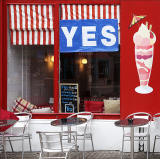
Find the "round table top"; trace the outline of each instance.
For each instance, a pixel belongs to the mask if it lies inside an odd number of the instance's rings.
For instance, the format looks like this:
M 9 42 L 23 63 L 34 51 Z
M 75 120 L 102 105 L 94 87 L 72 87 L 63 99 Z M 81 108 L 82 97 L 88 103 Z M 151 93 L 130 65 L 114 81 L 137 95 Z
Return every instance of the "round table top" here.
M 13 119 L 9 119 L 7 120 L 0 120 L 0 127 L 2 127 L 12 125 L 16 123 L 18 121 Z
M 82 118 L 63 118 L 61 119 L 53 120 L 51 123 L 52 126 L 69 125 L 77 125 L 82 124 L 88 121 L 86 120 L 88 119 Z
M 127 121 L 129 120 L 128 119 L 120 120 L 115 122 L 115 125 L 119 127 L 133 127 L 142 126 L 148 124 L 149 121 L 147 119 L 135 118 L 135 120 L 134 118 L 132 122 Z

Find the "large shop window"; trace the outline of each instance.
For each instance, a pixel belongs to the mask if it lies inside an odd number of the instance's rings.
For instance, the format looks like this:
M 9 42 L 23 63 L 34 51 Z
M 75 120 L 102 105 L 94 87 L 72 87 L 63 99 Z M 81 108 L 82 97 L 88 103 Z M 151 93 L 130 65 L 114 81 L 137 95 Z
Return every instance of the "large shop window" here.
M 60 111 L 63 112 L 87 111 L 98 113 L 109 113 L 120 114 L 120 51 L 118 47 L 118 51 L 103 51 L 99 50 L 92 52 L 79 51 L 67 52 L 67 50 L 64 54 L 63 50 L 60 54 L 60 83 L 65 86 L 61 88 L 62 90 L 60 104 L 61 104 Z M 119 5 L 62 5 L 61 8 L 62 13 L 61 16 L 61 20 L 68 21 L 68 26 L 72 25 L 72 23 L 69 24 L 70 20 L 76 20 L 101 19 L 118 19 L 118 26 L 120 21 L 119 14 L 119 9 L 120 11 Z M 78 89 L 78 94 L 77 92 L 75 96 L 75 91 L 74 89 Z M 78 99 L 78 105 L 73 101 Z M 81 38 L 79 38 L 79 45 L 81 45 Z M 64 94 L 64 88 L 66 88 L 66 92 Z M 69 89 L 69 87 L 73 89 L 71 92 Z
M 21 111 L 30 110 L 35 113 L 53 113 L 54 100 L 54 96 L 53 92 L 54 88 L 54 29 L 53 18 L 57 15 L 53 15 L 54 5 L 8 5 L 8 51 L 7 49 L 8 62 L 7 101 L 8 109 Z M 60 89 L 59 94 L 59 112 L 65 112 L 90 111 L 96 113 L 112 113 L 116 114 L 120 112 L 120 49 L 114 51 L 107 51 L 103 50 L 92 51 L 66 52 L 60 51 L 60 60 L 59 73 L 60 77 L 59 86 Z M 118 28 L 120 21 L 120 9 L 119 5 L 77 5 L 60 5 L 60 21 L 64 21 L 75 20 L 87 20 L 100 19 L 104 20 L 111 19 L 118 19 Z M 119 44 L 120 46 L 120 41 L 118 38 Z
M 7 50 L 8 58 L 8 66 L 7 101 L 8 109 L 16 111 L 29 111 L 31 110 L 35 113 L 51 113 L 52 111 L 54 99 L 53 101 L 53 92 L 54 87 L 53 83 L 54 79 L 53 75 L 54 69 L 54 43 L 53 20 L 53 11 L 54 9 L 52 5 L 9 5 L 8 10 L 9 17 L 8 28 L 8 52 Z

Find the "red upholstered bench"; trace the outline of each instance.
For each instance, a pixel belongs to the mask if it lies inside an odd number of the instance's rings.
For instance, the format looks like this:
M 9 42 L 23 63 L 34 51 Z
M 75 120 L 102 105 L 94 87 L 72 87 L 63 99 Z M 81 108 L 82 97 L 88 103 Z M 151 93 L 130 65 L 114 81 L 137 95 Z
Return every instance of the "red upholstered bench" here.
M 104 102 L 102 101 L 84 101 L 85 112 L 86 111 L 94 113 L 102 113 L 104 109 Z

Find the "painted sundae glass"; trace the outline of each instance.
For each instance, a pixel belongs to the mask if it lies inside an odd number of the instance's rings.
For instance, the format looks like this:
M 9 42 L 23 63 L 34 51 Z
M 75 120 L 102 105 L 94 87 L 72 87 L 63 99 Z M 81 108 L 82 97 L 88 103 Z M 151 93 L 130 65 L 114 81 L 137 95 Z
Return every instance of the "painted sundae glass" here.
M 133 37 L 133 40 L 135 44 L 135 57 L 136 65 L 139 77 L 140 85 L 141 86 L 136 87 L 135 90 L 138 93 L 143 94 L 147 94 L 152 92 L 153 90 L 154 89 L 147 84 L 149 84 L 149 80 L 150 78 L 153 61 L 154 48 L 154 44 L 156 40 L 156 36 L 155 35 L 151 30 L 151 26 L 152 28 L 151 24 L 149 29 L 148 30 L 148 25 L 141 24 L 140 28 L 139 28 L 138 32 L 135 33 Z

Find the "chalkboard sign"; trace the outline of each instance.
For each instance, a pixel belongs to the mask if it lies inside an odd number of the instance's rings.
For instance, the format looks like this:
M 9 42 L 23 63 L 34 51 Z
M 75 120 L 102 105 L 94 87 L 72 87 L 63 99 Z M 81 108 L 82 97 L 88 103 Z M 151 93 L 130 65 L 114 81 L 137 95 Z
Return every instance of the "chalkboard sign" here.
M 79 97 L 78 84 L 76 83 L 61 83 L 60 86 L 60 100 L 61 112 L 70 113 L 80 112 L 79 111 Z

